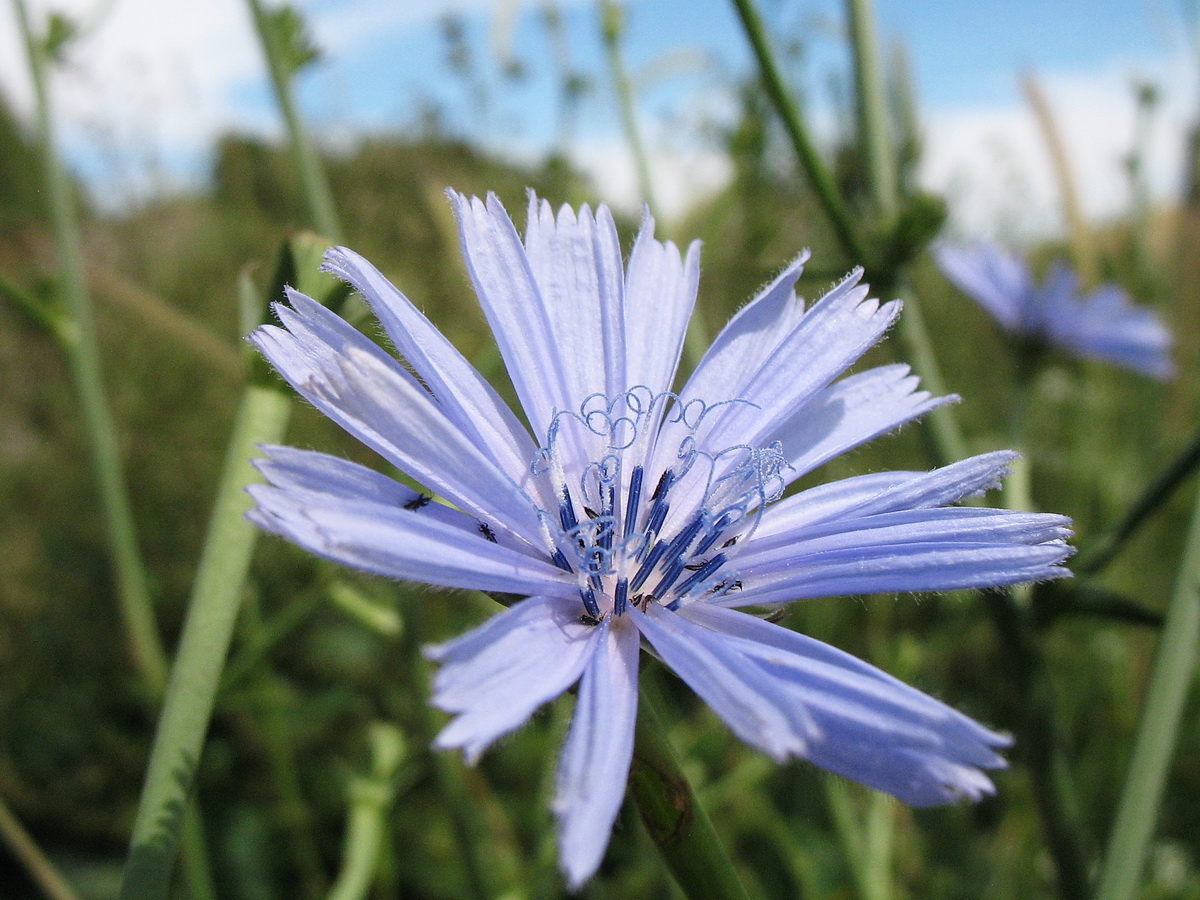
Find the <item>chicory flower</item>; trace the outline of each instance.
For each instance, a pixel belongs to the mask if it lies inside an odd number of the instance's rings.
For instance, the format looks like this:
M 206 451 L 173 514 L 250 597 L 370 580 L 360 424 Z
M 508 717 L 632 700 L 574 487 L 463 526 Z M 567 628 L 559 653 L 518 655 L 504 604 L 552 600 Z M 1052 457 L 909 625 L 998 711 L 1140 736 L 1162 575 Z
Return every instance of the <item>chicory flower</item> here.
M 1099 359 L 1163 380 L 1173 375 L 1170 333 L 1155 311 L 1133 304 L 1123 289 L 1114 284 L 1105 284 L 1090 293 L 1081 296 L 1075 273 L 1063 263 L 1054 264 L 1041 285 L 1036 283 L 1027 261 L 985 240 L 970 248 L 941 244 L 934 249 L 935 259 L 948 279 L 987 310 L 1007 332 L 1060 347 L 1076 355 Z
M 421 494 L 374 470 L 318 452 L 273 446 L 258 464 L 268 483 L 252 487 L 254 521 L 323 557 L 390 577 L 522 597 L 474 631 L 426 651 L 439 665 L 432 702 L 454 716 L 435 741 L 474 760 L 498 738 L 522 725 L 536 709 L 578 683 L 578 696 L 558 771 L 555 800 L 561 865 L 572 888 L 588 879 L 600 864 L 625 787 L 633 746 L 639 655 L 644 640 L 743 740 L 777 760 L 799 757 L 920 806 L 981 797 L 994 789 L 984 770 L 1005 765 L 997 752 L 1009 739 L 834 647 L 742 611 L 832 595 L 992 586 L 1062 576 L 1069 522 L 1060 516 L 948 505 L 998 484 L 1014 454 L 992 452 L 929 472 L 894 471 L 863 475 L 786 494 L 787 486 L 819 465 L 946 402 L 921 390 L 905 365 L 889 365 L 841 376 L 895 322 L 901 303 L 871 300 L 857 270 L 809 307 L 793 292 L 806 256 L 788 266 L 727 324 L 677 394 L 672 389 L 698 282 L 700 250 L 657 241 L 648 215 L 625 265 L 609 209 L 554 210 L 532 196 L 523 240 L 499 201 L 451 194 L 470 276 L 519 398 L 522 419 L 418 309 L 363 258 L 342 247 L 329 250 L 323 266 L 365 296 L 395 349 L 396 357 L 315 301 L 293 290 L 276 309 L 282 326 L 263 325 L 250 338 L 291 385 L 317 408 L 428 490 Z

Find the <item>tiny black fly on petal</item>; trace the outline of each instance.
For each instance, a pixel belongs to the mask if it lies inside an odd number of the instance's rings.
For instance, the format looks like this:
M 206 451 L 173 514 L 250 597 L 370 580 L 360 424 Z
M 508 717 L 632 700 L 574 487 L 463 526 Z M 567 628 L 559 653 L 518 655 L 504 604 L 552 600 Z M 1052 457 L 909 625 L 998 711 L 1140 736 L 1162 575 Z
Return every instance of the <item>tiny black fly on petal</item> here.
M 404 509 L 412 511 L 419 510 L 431 502 L 431 496 L 419 492 L 417 495 L 403 504 Z
M 495 534 L 490 526 L 486 523 L 480 522 L 478 526 L 479 533 L 490 542 L 496 543 L 497 541 Z

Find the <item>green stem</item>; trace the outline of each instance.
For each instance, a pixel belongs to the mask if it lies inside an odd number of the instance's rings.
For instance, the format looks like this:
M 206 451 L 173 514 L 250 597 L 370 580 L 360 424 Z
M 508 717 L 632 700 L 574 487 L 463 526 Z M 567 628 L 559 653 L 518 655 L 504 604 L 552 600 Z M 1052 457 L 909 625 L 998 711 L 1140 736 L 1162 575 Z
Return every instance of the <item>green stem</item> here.
M 224 661 L 227 653 L 257 532 L 245 516 L 252 502 L 244 487 L 260 479 L 249 462 L 258 444 L 281 440 L 290 411 L 290 399 L 277 389 L 252 383 L 244 393 L 234 426 L 177 657 L 168 687 L 135 823 L 120 895 L 121 900 L 159 900 L 166 896 L 178 842 L 181 819 L 194 780 Z
M 1163 794 L 1167 773 L 1179 734 L 1183 708 L 1195 673 L 1200 629 L 1200 497 L 1199 493 L 1172 600 L 1167 611 L 1126 781 L 1124 785 L 1100 877 L 1097 900 L 1127 900 L 1137 895 L 1141 874 Z
M 949 394 L 947 383 L 942 373 L 924 317 L 919 299 L 911 290 L 902 289 L 904 308 L 898 323 L 897 334 L 905 357 L 912 365 L 914 370 L 921 378 L 921 386 L 937 397 Z M 924 420 L 927 424 L 927 434 L 931 442 L 934 459 L 937 465 L 946 465 L 965 458 L 969 452 L 952 406 L 944 405 L 927 414 Z M 884 297 L 891 292 L 886 284 L 875 286 Z
M 426 749 L 438 793 L 442 797 L 461 856 L 461 868 L 466 897 L 472 900 L 489 900 L 497 893 L 491 889 L 493 868 L 484 850 L 478 803 L 471 796 L 465 777 L 463 761 L 455 754 L 434 750 L 431 744 L 438 727 L 434 710 L 427 702 L 417 704 L 417 717 L 411 729 L 414 742 Z M 421 641 L 426 633 L 426 612 L 421 598 L 410 593 L 404 596 L 413 600 L 403 607 L 405 626 L 402 654 L 409 662 L 410 683 L 419 696 L 429 697 L 429 671 L 421 652 Z
M 679 886 L 688 897 L 710 900 L 747 900 L 747 895 L 721 842 L 682 770 L 651 699 L 643 676 L 636 725 L 634 753 L 629 777 L 629 790 L 650 835 Z
M 854 63 L 859 142 L 865 161 L 874 202 L 885 226 L 890 224 L 897 212 L 899 196 L 895 162 L 884 84 L 879 63 L 878 42 L 871 0 L 846 0 Z
M 330 189 L 314 145 L 295 104 L 291 88 L 291 74 L 288 70 L 280 44 L 280 36 L 260 0 L 247 0 L 267 61 L 275 97 L 289 135 L 289 143 L 313 225 L 323 237 L 335 243 L 343 243 L 342 230 Z
M 370 774 L 353 778 L 350 787 L 350 808 L 343 853 L 343 864 L 337 880 L 328 896 L 328 900 L 362 900 L 367 897 L 378 872 L 380 854 L 387 831 L 387 819 L 394 803 L 396 773 L 405 757 L 405 742 L 402 733 L 392 725 L 376 722 L 369 732 L 372 760 Z
M 618 0 L 600 0 L 605 49 L 622 124 L 636 168 L 640 194 L 658 225 L 657 232 L 660 239 L 670 234 L 661 219 L 647 156 L 636 113 L 632 83 L 620 49 L 624 31 L 624 10 Z M 702 357 L 707 347 L 707 339 L 701 314 L 697 310 L 691 318 L 686 332 L 683 356 L 686 367 L 694 367 Z
M 819 200 L 826 212 L 836 235 L 848 256 L 861 263 L 867 263 L 867 249 L 854 226 L 852 218 L 828 170 L 815 147 L 800 109 L 793 100 L 785 84 L 769 42 L 764 25 L 752 0 L 733 0 L 747 37 L 757 60 L 765 89 L 781 118 L 790 140 Z
M 1176 489 L 1200 466 L 1200 432 L 1191 442 L 1146 489 L 1116 526 L 1086 548 L 1079 556 L 1073 565 L 1075 572 L 1081 575 L 1097 574 L 1111 561 L 1129 539 L 1151 514 L 1163 506 Z
M 623 128 L 634 160 L 641 196 L 655 218 L 659 218 L 659 210 L 655 197 L 649 166 L 634 107 L 632 84 L 621 53 L 621 43 L 624 32 L 624 11 L 618 0 L 601 0 L 601 12 L 605 50 Z
M 35 96 L 45 186 L 54 235 L 62 289 L 72 318 L 74 340 L 63 342 L 77 392 L 94 472 L 100 492 L 109 547 L 112 556 L 123 627 L 133 661 L 148 691 L 157 698 L 166 684 L 168 662 L 158 631 L 126 486 L 116 429 L 105 395 L 92 305 L 84 275 L 81 238 L 70 181 L 59 157 L 52 121 L 52 111 L 46 86 L 45 51 L 35 39 L 23 0 L 12 0 L 26 49 Z
M 4 801 L 0 797 L 0 842 L 7 846 L 12 855 L 25 870 L 30 879 L 48 900 L 80 900 L 78 895 Z

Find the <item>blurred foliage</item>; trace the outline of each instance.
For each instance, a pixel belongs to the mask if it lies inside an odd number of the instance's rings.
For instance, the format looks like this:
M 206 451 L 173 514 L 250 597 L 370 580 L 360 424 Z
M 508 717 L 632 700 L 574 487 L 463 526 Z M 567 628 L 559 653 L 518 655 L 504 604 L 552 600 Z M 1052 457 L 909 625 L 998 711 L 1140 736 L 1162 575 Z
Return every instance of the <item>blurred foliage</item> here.
M 379 896 L 451 898 L 467 895 L 456 829 L 441 795 L 428 741 L 443 718 L 427 708 L 426 670 L 418 645 L 459 633 L 495 610 L 485 598 L 401 586 L 326 566 L 280 540 L 262 541 L 230 671 L 200 772 L 198 789 L 223 898 L 316 897 L 337 873 L 350 787 L 371 770 L 369 734 L 380 720 L 400 728 L 409 752 L 395 773 L 397 813 L 390 818 Z M 106 897 L 123 856 L 154 722 L 122 650 L 100 524 L 66 371 L 51 336 L 6 303 L 0 307 L 0 753 L 0 791 L 88 897 Z M 217 147 L 210 189 L 157 200 L 123 215 L 85 216 L 86 251 L 97 297 L 109 389 L 121 431 L 140 534 L 168 643 L 178 632 L 239 388 L 236 370 L 216 368 L 165 309 L 239 357 L 236 281 L 247 265 L 265 282 L 281 235 L 305 225 L 289 156 L 277 147 L 231 134 Z M 1081 543 L 1114 521 L 1196 427 L 1197 383 L 1200 222 L 1186 211 L 1153 221 L 1154 281 L 1130 266 L 1131 227 L 1117 221 L 1095 236 L 1105 275 L 1127 283 L 1176 322 L 1182 377 L 1166 388 L 1093 363 L 1054 359 L 1037 381 L 1033 405 L 1034 495 L 1041 507 L 1075 516 Z M 528 187 L 556 203 L 597 202 L 589 186 L 560 156 L 523 170 L 433 132 L 416 140 L 377 136 L 325 161 L 351 245 L 373 261 L 493 380 L 503 369 L 464 274 L 445 185 L 472 194 L 494 189 L 521 225 Z M 744 746 L 676 679 L 655 668 L 674 742 L 751 889 L 765 897 L 849 898 L 855 885 L 825 804 L 826 775 L 801 761 L 778 767 Z M 737 123 L 719 136 L 734 173 L 729 185 L 670 228 L 675 237 L 705 241 L 698 311 L 709 335 L 803 247 L 814 249 L 802 291 L 816 297 L 847 270 L 755 87 L 746 86 Z M 976 597 L 956 595 L 807 601 L 788 612 L 786 624 L 831 642 L 1002 729 L 1019 713 L 1010 660 Z M 1046 897 L 1053 878 L 1018 744 L 996 797 L 977 805 L 918 812 L 894 803 L 896 899 Z M 1151 631 L 1077 617 L 1057 620 L 1044 636 L 1089 846 L 1099 847 L 1112 812 L 1154 644 Z M 467 830 L 481 845 L 493 897 L 559 897 L 548 796 L 571 701 L 564 696 L 463 774 L 478 817 Z M 1004 446 L 1005 412 L 1019 380 L 998 328 L 922 263 L 913 276 L 973 450 Z M 31 292 L 52 268 L 30 145 L 0 106 L 0 268 Z M 1165 806 L 1148 897 L 1200 897 L 1200 715 L 1194 698 Z M 1098 584 L 1159 609 L 1170 590 L 1188 503 L 1179 496 L 1142 531 Z M 601 875 L 581 893 L 584 898 L 673 896 L 639 820 L 623 810 Z M 918 428 L 911 427 L 824 466 L 817 481 L 886 468 L 929 468 Z M 300 406 L 288 442 L 379 465 L 365 450 L 308 407 Z M 373 615 L 347 613 L 346 591 L 404 627 L 372 628 Z M 897 237 L 925 240 L 941 209 L 932 202 L 912 228 Z M 844 183 L 863 177 L 848 149 L 838 156 Z M 886 342 L 866 362 L 890 361 L 897 349 Z M 629 216 L 618 219 L 627 246 L 637 222 Z M 20 878 L 0 857 L 0 885 Z M 865 791 L 851 785 L 851 799 L 865 807 Z

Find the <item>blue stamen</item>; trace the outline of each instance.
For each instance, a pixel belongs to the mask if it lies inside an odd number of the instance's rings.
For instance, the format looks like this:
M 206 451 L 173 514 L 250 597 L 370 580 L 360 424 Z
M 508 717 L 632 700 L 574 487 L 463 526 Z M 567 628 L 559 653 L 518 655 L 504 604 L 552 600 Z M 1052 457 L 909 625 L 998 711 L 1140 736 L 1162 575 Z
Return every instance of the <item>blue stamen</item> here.
M 600 610 L 596 600 L 594 590 L 590 587 L 580 591 L 581 598 L 586 611 L 593 619 L 600 619 Z
M 624 538 L 628 539 L 634 530 L 637 517 L 643 478 L 643 467 L 639 465 L 634 467 L 631 477 L 627 507 L 625 514 Z
M 578 522 L 569 490 L 564 484 L 562 491 L 562 501 L 559 512 L 561 525 L 564 532 L 569 532 L 577 526 Z
M 727 510 L 714 523 L 705 537 L 697 547 L 695 552 L 698 554 L 704 553 L 713 546 L 720 537 L 722 537 L 728 527 L 733 524 L 733 519 Z
M 667 549 L 667 542 L 660 540 L 652 549 L 631 580 L 631 586 L 635 591 L 639 590 L 651 573 Z
M 680 597 L 684 596 L 694 587 L 708 578 L 720 568 L 726 560 L 725 554 L 719 553 L 706 563 L 698 570 L 694 572 L 680 584 L 676 591 Z
M 613 613 L 618 616 L 624 614 L 627 605 L 628 591 L 629 585 L 627 579 L 618 579 L 615 591 Z
M 552 556 L 552 560 L 556 566 L 565 571 L 572 572 L 573 570 L 565 556 L 561 550 L 556 548 Z
M 685 569 L 682 559 L 676 558 L 667 566 L 662 577 L 654 590 L 654 594 L 659 597 L 664 596 L 674 582 Z

